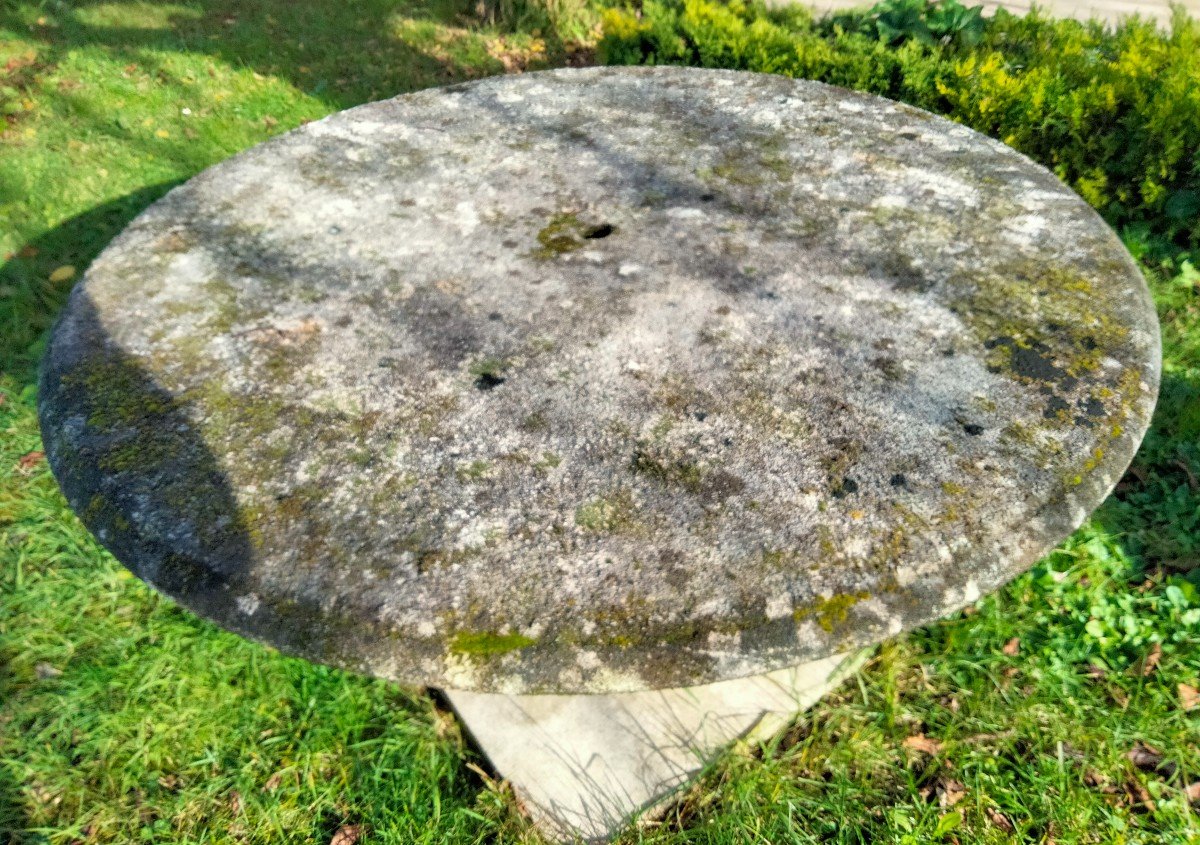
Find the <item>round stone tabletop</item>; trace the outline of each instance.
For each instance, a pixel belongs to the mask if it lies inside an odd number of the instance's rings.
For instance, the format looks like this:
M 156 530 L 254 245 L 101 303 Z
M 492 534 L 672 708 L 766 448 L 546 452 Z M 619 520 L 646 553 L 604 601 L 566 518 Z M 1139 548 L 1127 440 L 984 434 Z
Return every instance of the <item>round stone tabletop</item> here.
M 336 114 L 260 145 L 199 175 L 144 212 L 95 262 L 67 305 L 44 362 L 40 414 L 51 466 L 76 512 L 116 556 L 144 579 L 217 623 L 295 654 L 400 681 L 499 692 L 597 692 L 678 686 L 739 677 L 814 659 L 940 618 L 1003 583 L 1066 537 L 1111 490 L 1142 438 L 1158 391 L 1158 323 L 1145 284 L 1123 246 L 1094 212 L 1045 170 L 996 141 L 911 107 L 806 81 L 705 69 L 592 69 L 527 74 L 414 93 Z

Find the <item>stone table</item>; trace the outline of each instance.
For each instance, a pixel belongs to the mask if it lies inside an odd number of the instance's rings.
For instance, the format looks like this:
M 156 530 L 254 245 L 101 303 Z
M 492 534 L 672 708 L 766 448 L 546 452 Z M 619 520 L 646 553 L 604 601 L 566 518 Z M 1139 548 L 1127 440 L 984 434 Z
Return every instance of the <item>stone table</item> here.
M 546 831 L 599 838 L 770 714 L 788 716 L 831 683 L 842 655 L 959 609 L 1017 574 L 1071 532 L 1112 489 L 1144 434 L 1156 395 L 1160 353 L 1157 322 L 1144 281 L 1119 241 L 1090 208 L 1046 171 L 998 142 L 911 107 L 810 82 L 718 70 L 601 68 L 537 73 L 419 92 L 341 112 L 260 145 L 200 174 L 146 211 L 98 258 L 72 296 L 44 358 L 40 413 L 49 461 L 74 510 L 112 552 L 147 582 L 224 627 L 307 658 L 401 682 L 441 687 Z

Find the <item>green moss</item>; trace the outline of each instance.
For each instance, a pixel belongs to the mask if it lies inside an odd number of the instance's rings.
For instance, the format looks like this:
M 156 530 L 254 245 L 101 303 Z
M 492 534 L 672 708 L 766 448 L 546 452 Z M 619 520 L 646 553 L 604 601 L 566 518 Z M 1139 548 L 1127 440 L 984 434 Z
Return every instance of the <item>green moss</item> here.
M 543 472 L 558 467 L 562 462 L 562 458 L 553 452 L 547 451 L 543 452 L 541 460 L 534 464 L 534 469 Z
M 533 257 L 544 261 L 583 248 L 587 239 L 605 237 L 617 231 L 613 226 L 603 223 L 588 223 L 581 221 L 575 213 L 568 212 L 555 215 L 537 234 L 538 248 L 532 252 Z
M 547 419 L 543 413 L 539 411 L 535 411 L 525 416 L 518 425 L 524 431 L 531 433 L 537 433 L 549 430 L 549 424 Z
M 1002 267 L 986 279 L 971 278 L 952 281 L 955 292 L 949 307 L 959 315 L 981 344 L 988 348 L 987 364 L 993 371 L 1002 372 L 1021 381 L 1043 387 L 1061 389 L 1071 386 L 1076 379 L 1098 370 L 1102 359 L 1126 340 L 1129 328 L 1117 317 L 1122 313 L 1122 303 L 1106 303 L 1090 275 L 1075 269 L 1022 260 Z
M 502 634 L 491 632 L 464 632 L 457 633 L 450 643 L 451 651 L 458 654 L 487 657 L 503 654 L 529 647 L 535 644 L 537 640 L 518 634 Z
M 960 484 L 950 481 L 945 481 L 941 483 L 941 488 L 944 494 L 948 496 L 961 496 L 965 495 L 967 491 L 965 487 Z
M 82 387 L 85 392 L 84 397 L 88 410 L 88 424 L 96 429 L 107 430 L 128 426 L 148 419 L 162 416 L 174 410 L 175 402 L 167 393 L 155 387 L 149 377 L 135 364 L 124 359 L 108 358 L 87 362 L 62 380 L 69 385 Z
M 821 628 L 828 633 L 832 633 L 835 629 L 845 623 L 848 617 L 849 611 L 858 603 L 869 598 L 870 594 L 864 591 L 852 593 L 836 594 L 827 599 L 821 598 L 814 604 L 810 606 L 796 609 L 793 613 L 793 619 L 798 622 L 809 617 L 814 617 Z
M 487 475 L 491 466 L 489 462 L 482 460 L 475 460 L 470 463 L 456 468 L 455 473 L 457 479 L 461 482 L 467 482 L 482 479 Z
M 696 463 L 684 458 L 664 456 L 647 449 L 641 448 L 635 451 L 632 462 L 632 470 L 637 474 L 648 477 L 669 485 L 675 485 L 693 493 L 701 492 L 704 474 Z
M 618 533 L 627 532 L 637 525 L 635 504 L 631 492 L 625 489 L 620 489 L 605 497 L 598 497 L 577 508 L 575 515 L 575 523 L 585 530 L 597 533 Z

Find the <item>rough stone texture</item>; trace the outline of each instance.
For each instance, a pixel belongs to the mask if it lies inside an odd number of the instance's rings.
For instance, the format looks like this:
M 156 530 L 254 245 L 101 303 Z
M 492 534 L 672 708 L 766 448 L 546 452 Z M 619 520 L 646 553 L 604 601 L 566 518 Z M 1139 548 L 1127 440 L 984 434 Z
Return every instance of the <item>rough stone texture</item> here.
M 914 108 L 813 83 L 715 70 L 601 68 L 530 74 L 410 94 L 333 115 L 245 152 L 180 186 L 131 224 L 94 264 L 73 294 L 44 361 L 40 412 L 50 463 L 75 510 L 108 547 L 142 578 L 222 625 L 296 654 L 401 681 L 507 693 L 616 691 L 681 686 L 742 677 L 828 656 L 939 618 L 1004 582 L 1064 538 L 1113 487 L 1144 433 L 1157 391 L 1160 352 L 1156 318 L 1142 277 L 1111 230 L 1051 174 L 999 143 Z
M 814 703 L 863 661 L 861 653 L 857 659 L 839 655 L 766 674 L 689 688 L 594 695 L 540 695 L 518 696 L 460 691 L 448 692 L 448 699 L 494 767 L 508 780 L 523 808 L 541 832 L 561 842 L 602 842 L 627 825 L 635 812 L 651 818 L 671 794 L 709 763 L 733 740 L 766 739 Z

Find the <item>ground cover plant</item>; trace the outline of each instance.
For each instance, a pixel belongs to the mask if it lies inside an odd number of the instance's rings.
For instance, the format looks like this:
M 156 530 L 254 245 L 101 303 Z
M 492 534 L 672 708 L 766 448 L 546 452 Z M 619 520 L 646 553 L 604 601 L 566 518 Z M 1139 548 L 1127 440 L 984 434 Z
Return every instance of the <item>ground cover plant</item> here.
M 40 455 L 33 382 L 45 332 L 75 278 L 125 223 L 173 184 L 266 137 L 337 109 L 416 88 L 522 69 L 591 60 L 592 20 L 603 15 L 598 57 L 611 62 L 665 61 L 748 68 L 819 78 L 908 100 L 991 132 L 1053 168 L 1110 219 L 1139 259 L 1154 291 L 1164 332 L 1164 389 L 1153 427 L 1131 471 L 1087 525 L 1028 574 L 952 619 L 881 646 L 856 676 L 769 744 L 738 748 L 714 766 L 655 823 L 621 839 L 665 843 L 1200 842 L 1200 446 L 1200 83 L 1200 28 L 1181 19 L 1169 35 L 1137 22 L 1113 32 L 1075 23 L 1005 17 L 978 23 L 965 9 L 892 0 L 872 12 L 813 21 L 807 12 L 695 1 L 591 10 L 572 4 L 279 0 L 161 3 L 0 1 L 0 719 L 0 843 L 536 842 L 504 787 L 490 776 L 439 702 L 429 696 L 297 661 L 215 629 L 146 589 L 100 548 L 68 511 Z

